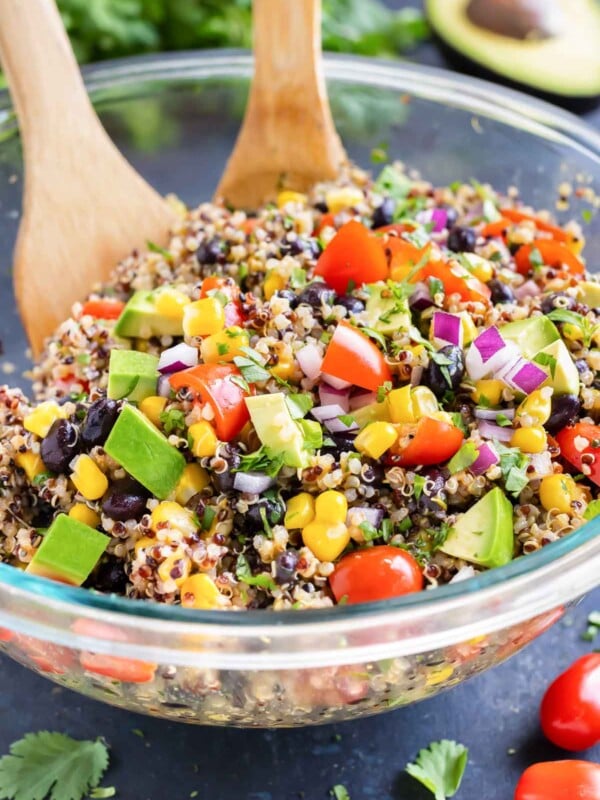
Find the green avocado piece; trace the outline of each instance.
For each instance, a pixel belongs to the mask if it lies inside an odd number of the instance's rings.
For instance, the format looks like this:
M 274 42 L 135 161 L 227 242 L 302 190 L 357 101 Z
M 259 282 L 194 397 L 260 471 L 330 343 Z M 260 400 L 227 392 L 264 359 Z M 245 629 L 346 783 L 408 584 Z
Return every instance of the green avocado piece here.
M 167 317 L 158 313 L 155 304 L 156 297 L 162 292 L 161 288 L 151 291 L 142 290 L 134 293 L 127 303 L 116 323 L 113 334 L 118 337 L 148 339 L 155 336 L 183 336 L 182 320 Z
M 440 549 L 448 555 L 489 568 L 505 565 L 512 560 L 514 544 L 513 525 L 513 507 L 501 489 L 497 486 L 485 495 L 465 513 L 460 515 Z
M 397 299 L 384 283 L 376 284 L 370 284 L 365 287 L 369 294 L 366 304 L 364 317 L 368 326 L 385 335 L 390 335 L 399 330 L 408 330 L 411 324 L 411 315 L 407 299 Z
M 430 26 L 446 45 L 486 69 L 522 84 L 565 97 L 594 97 L 600 93 L 600 4 L 595 0 L 581 0 L 575 4 L 570 0 L 546 1 L 537 4 L 546 15 L 542 14 L 542 38 L 524 24 L 526 20 L 515 17 L 515 3 L 487 3 L 488 8 L 507 9 L 508 13 L 501 26 L 488 23 L 484 27 L 481 20 L 473 15 L 476 0 L 426 0 L 425 7 Z M 546 16 L 554 12 L 552 19 Z M 485 3 L 478 2 L 480 9 Z M 532 4 L 519 4 L 526 7 Z
M 350 414 L 361 429 L 371 422 L 378 421 L 391 421 L 389 414 L 387 402 L 375 402 L 357 409 L 353 410 Z
M 579 374 L 572 357 L 566 345 L 562 340 L 558 340 L 545 347 L 535 356 L 534 361 L 549 372 L 549 377 L 544 385 L 553 387 L 555 394 L 569 394 L 578 396 L 580 387 Z M 544 355 L 554 358 L 554 362 L 545 363 Z
M 128 398 L 130 401 L 138 403 L 145 398 L 156 394 L 158 375 L 157 369 L 159 360 L 157 356 L 150 354 L 131 350 L 113 349 L 110 354 L 107 396 L 112 399 Z
M 181 452 L 169 443 L 167 439 L 138 409 L 130 405 L 124 405 L 104 446 L 106 453 L 115 460 L 132 476 L 156 497 L 162 500 L 168 498 L 175 489 L 185 466 L 185 459 Z
M 577 298 L 579 302 L 589 306 L 591 308 L 600 308 L 600 283 L 589 281 L 583 281 L 577 285 L 576 290 Z
M 524 358 L 530 359 L 548 345 L 555 341 L 560 340 L 560 335 L 554 323 L 544 315 L 537 315 L 529 318 L 509 323 L 500 327 L 499 332 L 506 341 L 512 342 L 517 346 Z
M 42 543 L 27 568 L 28 573 L 77 586 L 81 585 L 87 578 L 97 563 L 109 543 L 110 538 L 87 525 L 65 514 L 58 514 L 45 534 Z
M 291 415 L 282 392 L 269 394 L 253 396 L 245 398 L 246 405 L 258 437 L 270 456 L 283 456 L 285 465 L 293 467 L 306 467 L 308 460 L 308 452 L 304 447 L 304 434 Z

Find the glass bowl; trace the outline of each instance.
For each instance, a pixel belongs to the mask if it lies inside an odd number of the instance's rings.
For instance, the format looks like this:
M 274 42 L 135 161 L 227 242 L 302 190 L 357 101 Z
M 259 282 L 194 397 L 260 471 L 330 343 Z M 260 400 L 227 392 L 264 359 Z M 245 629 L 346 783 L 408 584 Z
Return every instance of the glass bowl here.
M 30 576 L 0 564 L 0 646 L 12 657 L 58 683 L 114 705 L 167 718 L 205 724 L 251 726 L 289 726 L 359 717 L 426 698 L 506 659 L 556 621 L 568 605 L 600 581 L 600 517 L 573 534 L 511 564 L 468 581 L 382 603 L 303 612 L 203 612 L 103 595 Z M 439 184 L 476 178 L 503 189 L 516 184 L 526 201 L 539 208 L 554 206 L 559 184 L 600 182 L 600 136 L 569 114 L 527 96 L 477 80 L 418 66 L 344 57 L 327 57 L 325 67 L 336 123 L 351 157 L 367 167 L 371 148 L 385 140 L 391 153 Z M 221 51 L 140 58 L 101 64 L 84 71 L 90 94 L 111 136 L 137 169 L 162 192 L 174 192 L 192 204 L 210 196 L 233 144 L 243 111 L 253 64 L 249 54 Z M 18 218 L 22 172 L 19 138 L 7 95 L 0 95 L 0 230 L 5 265 L 0 276 L 0 335 L 5 345 L 4 371 L 24 367 L 25 342 L 17 319 L 7 267 Z M 600 254 L 599 214 L 586 228 L 587 254 Z M 582 207 L 575 200 L 566 216 L 579 215 Z M 19 383 L 17 370 L 7 380 Z

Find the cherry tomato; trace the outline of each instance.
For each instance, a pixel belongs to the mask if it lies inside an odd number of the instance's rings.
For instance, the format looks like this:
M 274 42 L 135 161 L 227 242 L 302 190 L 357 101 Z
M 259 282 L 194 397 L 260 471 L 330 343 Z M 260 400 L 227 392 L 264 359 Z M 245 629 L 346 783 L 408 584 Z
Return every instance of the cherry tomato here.
M 125 303 L 115 300 L 89 300 L 84 303 L 81 312 L 81 316 L 89 315 L 97 319 L 112 320 L 118 319 L 125 307 Z
M 410 553 L 390 545 L 381 545 L 356 551 L 342 558 L 329 578 L 330 587 L 338 603 L 345 597 L 348 604 L 354 604 L 382 600 L 422 590 L 424 581 L 422 571 L 415 559 Z
M 578 659 L 550 685 L 543 698 L 540 711 L 542 728 L 545 735 L 552 743 L 566 750 L 583 750 L 594 746 L 600 739 L 600 653 L 591 653 Z
M 580 422 L 559 432 L 555 437 L 561 451 L 561 455 L 572 465 L 596 485 L 600 486 L 600 426 L 587 423 Z M 592 463 L 584 464 L 582 459 L 584 455 L 593 457 L 593 459 L 585 458 Z
M 463 442 L 464 434 L 462 430 L 448 422 L 430 417 L 423 417 L 415 424 L 397 425 L 399 435 L 398 440 L 392 452 L 386 457 L 386 461 L 393 465 L 405 466 L 430 465 L 442 463 L 451 458 L 460 448 Z
M 589 762 L 577 760 L 566 760 L 534 764 L 525 771 L 518 782 L 514 796 L 514 800 L 600 800 L 600 765 Z
M 569 274 L 583 274 L 585 270 L 583 262 L 564 244 L 548 239 L 536 239 L 530 244 L 522 245 L 515 254 L 515 262 L 517 270 L 520 274 L 525 275 L 533 268 L 530 258 L 533 248 L 538 250 L 544 264 L 557 269 L 565 268 Z
M 241 375 L 237 367 L 230 365 L 202 364 L 173 374 L 170 378 L 170 384 L 176 391 L 182 388 L 189 388 L 198 395 L 202 403 L 209 403 L 214 413 L 214 423 L 217 435 L 221 441 L 230 441 L 237 436 L 250 418 L 245 402 L 247 392 L 231 378 Z
M 157 668 L 156 664 L 139 660 L 85 651 L 81 651 L 79 655 L 79 661 L 84 670 L 91 673 L 100 675 L 127 683 L 146 683 L 152 681 Z M 72 626 L 74 632 L 81 635 L 111 641 L 127 641 L 124 633 L 107 624 L 89 619 L 76 619 Z
M 227 278 L 215 276 L 209 276 L 202 283 L 200 294 L 200 298 L 205 298 L 217 292 L 226 296 L 229 301 L 224 305 L 225 323 L 226 327 L 241 326 L 245 320 L 240 300 L 239 301 L 240 290 L 236 282 L 231 278 Z
M 319 257 L 314 274 L 324 278 L 325 282 L 340 294 L 347 293 L 349 285 L 358 287 L 364 284 L 384 280 L 389 276 L 386 258 L 380 243 L 365 226 L 355 220 L 351 220 L 342 226 Z
M 371 339 L 351 324 L 342 320 L 338 325 L 327 348 L 322 365 L 322 372 L 350 383 L 355 386 L 375 391 L 387 381 L 391 380 L 391 373 L 382 353 Z

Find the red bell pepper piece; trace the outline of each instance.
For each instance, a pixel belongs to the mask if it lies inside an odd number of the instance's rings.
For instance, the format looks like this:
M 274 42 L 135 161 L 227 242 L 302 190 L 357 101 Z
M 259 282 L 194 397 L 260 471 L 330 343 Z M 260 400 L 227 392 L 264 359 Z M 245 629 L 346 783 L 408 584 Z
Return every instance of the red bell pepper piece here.
M 578 659 L 550 685 L 543 698 L 540 710 L 542 730 L 547 738 L 554 744 L 564 749 L 576 751 L 590 748 L 600 741 L 600 653 L 591 653 Z
M 330 586 L 338 603 L 345 597 L 347 604 L 352 604 L 382 600 L 422 590 L 424 581 L 422 571 L 413 556 L 406 551 L 390 545 L 381 545 L 351 553 L 340 560 L 329 579 Z
M 81 316 L 89 315 L 97 319 L 112 320 L 118 319 L 126 305 L 122 302 L 117 300 L 102 299 L 104 300 L 89 300 L 84 303 L 81 312 Z
M 527 769 L 520 778 L 514 794 L 514 800 L 598 800 L 600 796 L 600 765 L 594 763 L 578 760 L 566 760 L 535 764 Z
M 481 235 L 486 238 L 499 237 L 503 235 L 510 225 L 511 221 L 507 217 L 503 217 L 498 220 L 485 224 L 480 231 Z
M 315 270 L 315 275 L 323 277 L 326 283 L 340 294 L 347 293 L 349 285 L 359 287 L 366 283 L 371 283 L 384 280 L 388 277 L 388 268 L 386 259 L 380 243 L 365 226 L 354 219 L 342 226 L 319 257 Z
M 583 262 L 564 244 L 548 239 L 536 239 L 530 244 L 522 245 L 515 255 L 515 262 L 517 270 L 520 274 L 525 275 L 533 269 L 530 258 L 533 248 L 538 249 L 544 264 L 557 269 L 564 269 L 571 274 L 583 274 L 585 270 Z
M 555 241 L 566 243 L 571 240 L 570 235 L 558 226 L 545 221 L 534 215 L 530 214 L 511 208 L 502 208 L 499 213 L 506 219 L 514 223 L 525 221 L 532 221 L 535 225 L 537 230 L 550 233 Z
M 448 460 L 460 449 L 465 435 L 461 429 L 443 420 L 436 419 L 432 417 L 423 417 L 415 424 L 405 424 L 396 426 L 399 432 L 398 440 L 392 451 L 385 457 L 388 464 L 410 467 L 410 466 L 439 464 Z
M 348 322 L 342 320 L 338 324 L 326 351 L 322 366 L 322 372 L 344 381 L 348 382 L 355 386 L 375 391 L 387 381 L 391 381 L 391 373 L 382 353 L 370 338 Z
M 432 277 L 439 279 L 443 283 L 445 295 L 458 294 L 462 300 L 469 301 L 488 303 L 491 296 L 491 291 L 488 286 L 471 274 L 467 269 L 456 263 L 451 265 L 441 261 L 431 261 L 411 280 L 414 282 L 421 281 L 427 278 Z
M 218 293 L 228 297 L 228 302 L 224 305 L 225 323 L 226 327 L 238 326 L 242 326 L 245 320 L 240 299 L 240 290 L 238 285 L 232 278 L 228 278 L 215 276 L 209 276 L 203 281 L 200 292 L 200 298 L 205 298 Z
M 232 379 L 241 374 L 235 366 L 229 365 L 202 364 L 173 374 L 170 378 L 170 383 L 174 390 L 188 388 L 198 396 L 203 403 L 209 403 L 214 413 L 214 423 L 217 435 L 221 441 L 230 441 L 237 436 L 250 418 L 245 402 L 248 393 Z
M 600 426 L 588 423 L 579 422 L 573 426 L 565 428 L 557 434 L 555 438 L 560 448 L 562 457 L 594 483 L 600 487 Z M 586 456 L 585 463 L 583 459 L 584 454 Z
M 108 677 L 126 683 L 146 683 L 153 680 L 157 667 L 154 663 L 112 655 L 81 651 L 79 657 L 80 663 L 84 670 L 91 673 Z M 88 619 L 77 619 L 72 626 L 74 632 L 80 635 L 111 641 L 127 641 L 124 633 L 107 624 Z

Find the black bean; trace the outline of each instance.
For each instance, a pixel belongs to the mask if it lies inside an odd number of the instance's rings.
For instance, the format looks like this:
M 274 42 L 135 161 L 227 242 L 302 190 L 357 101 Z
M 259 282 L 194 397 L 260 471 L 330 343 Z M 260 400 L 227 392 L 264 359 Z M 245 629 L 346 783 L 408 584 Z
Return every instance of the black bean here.
M 417 501 L 416 508 L 419 513 L 441 519 L 447 516 L 445 485 L 445 478 L 443 473 L 438 469 L 432 468 L 421 473 L 426 480 L 426 484 Z
M 328 213 L 329 209 L 327 203 L 323 201 L 319 201 L 314 204 L 314 209 L 322 213 Z
M 47 469 L 54 473 L 62 473 L 66 472 L 71 461 L 81 450 L 81 442 L 79 430 L 72 422 L 62 419 L 54 422 L 41 443 L 40 452 L 42 459 Z
M 124 594 L 126 590 L 128 581 L 124 566 L 124 562 L 114 556 L 109 555 L 104 557 L 93 575 L 88 580 L 85 585 L 106 593 Z
M 106 398 L 101 398 L 93 403 L 89 408 L 81 430 L 81 438 L 83 443 L 87 448 L 91 448 L 95 446 L 100 446 L 104 444 L 118 417 L 119 409 L 117 402 L 114 400 Z
M 212 238 L 201 242 L 196 252 L 196 256 L 199 263 L 213 265 L 222 261 L 224 249 L 224 242 L 216 236 Z
M 358 314 L 365 310 L 365 303 L 360 299 L 348 294 L 349 295 L 342 295 L 337 297 L 335 304 L 343 306 L 347 310 L 349 314 Z
M 461 226 L 454 226 L 449 233 L 447 241 L 447 247 L 454 252 L 473 252 L 475 248 L 477 236 L 475 232 L 472 228 Z
M 580 399 L 574 395 L 565 394 L 567 395 L 553 395 L 551 402 L 551 414 L 545 425 L 546 429 L 552 434 L 557 433 L 565 427 L 574 423 L 578 418 L 581 408 Z
M 379 206 L 374 209 L 372 216 L 372 220 L 373 228 L 379 228 L 387 225 L 392 224 L 396 205 L 396 201 L 392 198 L 386 197 Z
M 276 566 L 275 579 L 276 583 L 281 585 L 289 583 L 295 579 L 296 573 L 296 568 L 298 563 L 299 557 L 295 550 L 287 550 L 277 556 L 276 561 Z
M 263 531 L 265 527 L 263 516 L 264 515 L 269 525 L 277 525 L 282 521 L 285 514 L 285 504 L 277 497 L 273 498 L 263 498 L 253 505 L 249 506 L 248 510 L 244 516 L 244 528 L 245 532 L 256 533 Z
M 464 373 L 464 364 L 463 353 L 460 347 L 449 345 L 436 352 L 431 354 L 429 363 L 423 372 L 421 382 L 430 388 L 438 398 L 442 398 L 447 391 L 458 389 Z
M 497 279 L 491 279 L 487 284 L 491 291 L 491 299 L 493 304 L 497 304 L 514 303 L 516 298 L 511 287 L 505 283 Z
M 293 290 L 289 289 L 283 289 L 276 292 L 276 296 L 282 298 L 287 299 L 291 309 L 295 308 L 298 304 L 298 298 L 296 294 Z
M 575 361 L 575 365 L 579 373 L 582 375 L 590 371 L 591 371 L 590 365 L 588 363 L 585 359 L 579 359 Z
M 227 464 L 227 469 L 223 472 L 219 473 L 213 472 L 212 476 L 215 484 L 219 491 L 224 493 L 232 490 L 235 476 L 234 470 L 240 466 L 241 462 L 241 450 L 234 444 L 228 443 L 219 448 L 219 456 L 225 460 Z
M 316 258 L 320 255 L 321 249 L 317 240 L 314 238 L 297 237 L 292 240 L 283 242 L 280 249 L 283 256 L 289 254 L 295 256 L 305 254 L 311 258 Z
M 355 444 L 354 446 L 355 437 L 346 433 L 341 433 L 337 434 L 331 434 L 329 437 L 331 444 L 325 444 L 321 449 L 321 454 L 332 454 L 338 461 L 342 452 L 355 452 Z
M 573 310 L 576 305 L 576 300 L 563 292 L 555 292 L 544 297 L 541 304 L 541 309 L 544 314 L 548 314 L 557 309 L 562 309 Z
M 114 481 L 105 495 L 102 502 L 102 511 L 113 520 L 125 522 L 130 519 L 140 520 L 146 512 L 146 502 L 149 494 L 145 488 L 131 477 L 124 478 Z
M 332 304 L 335 300 L 335 291 L 330 288 L 323 282 L 315 282 L 306 286 L 298 296 L 298 303 L 307 304 L 314 308 L 320 308 L 323 303 Z

